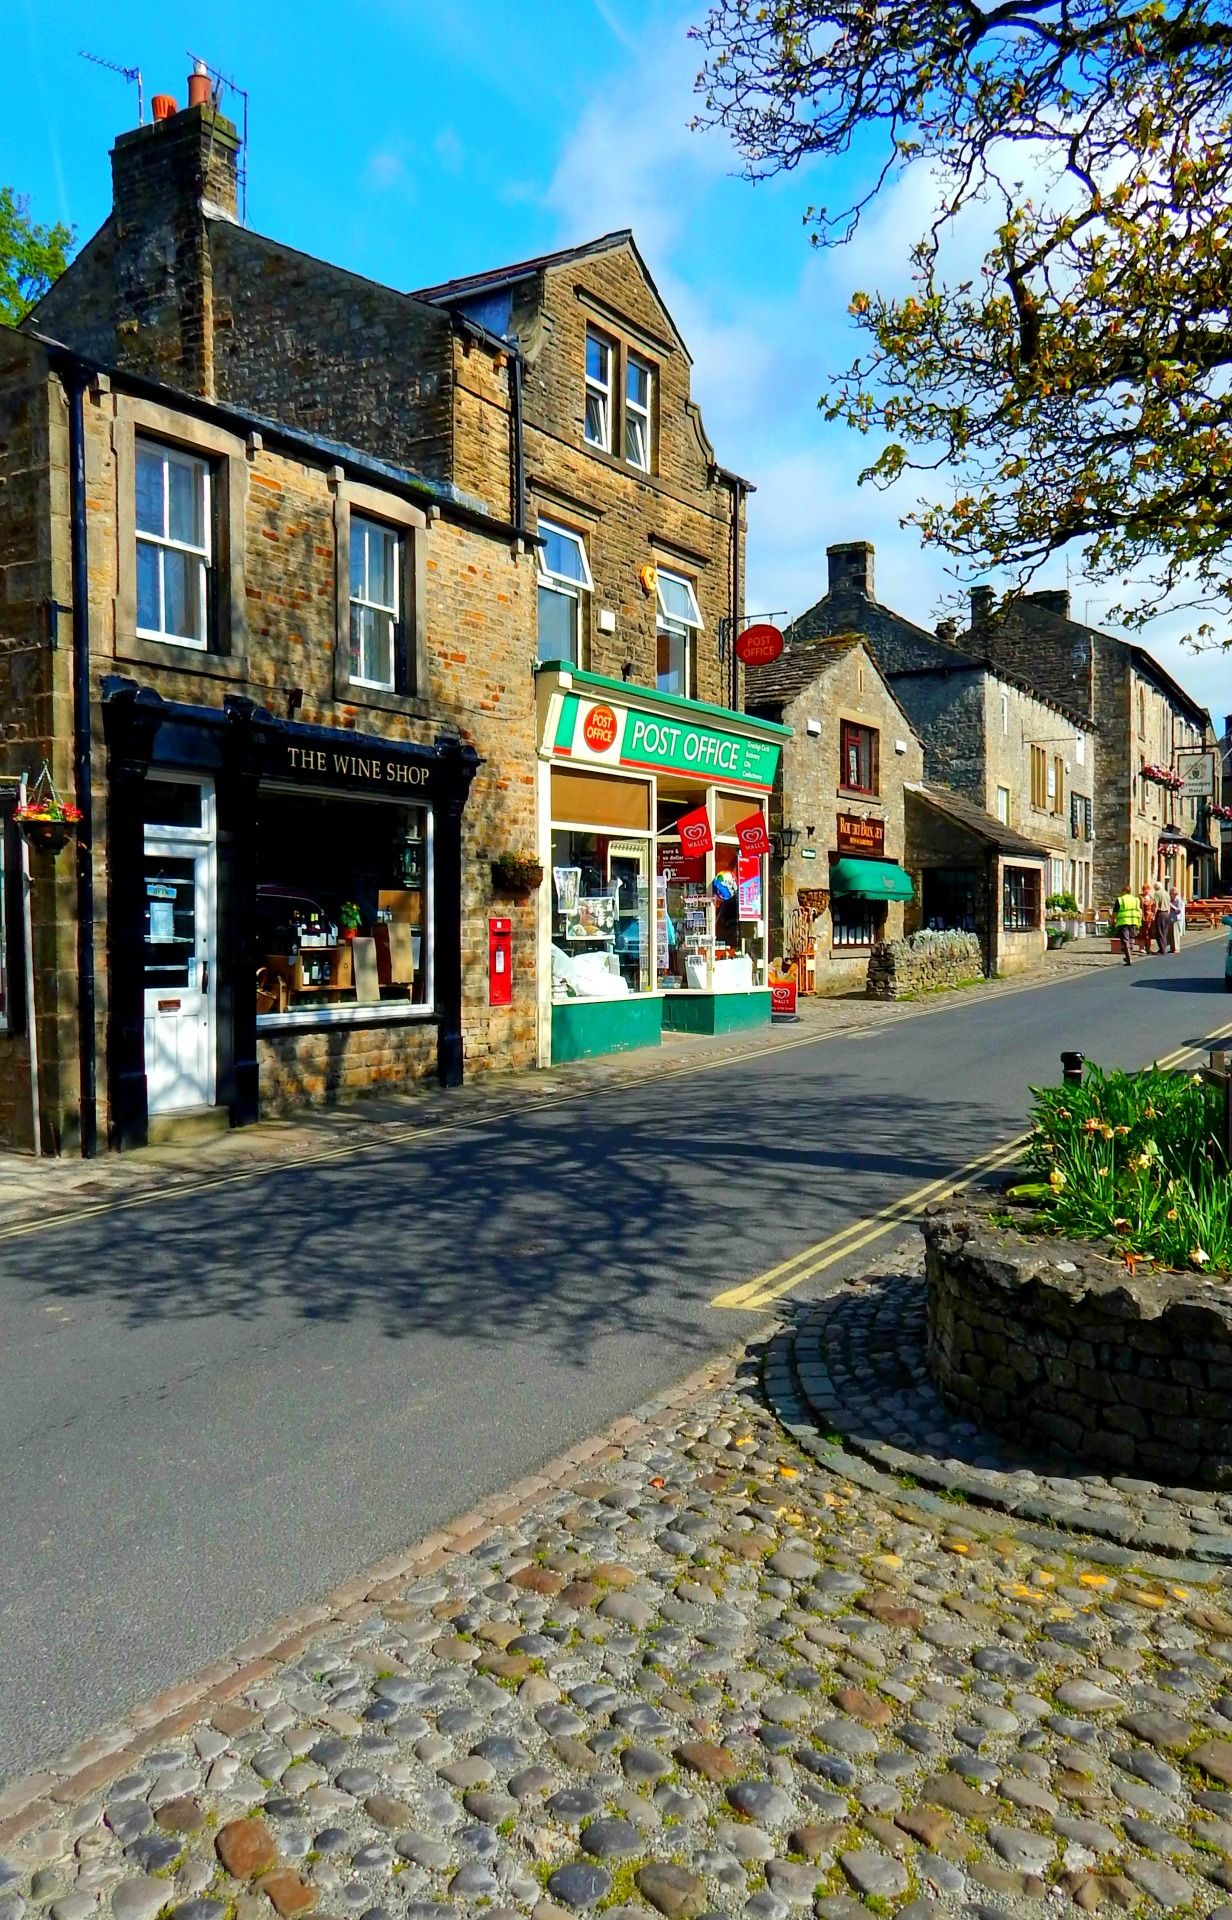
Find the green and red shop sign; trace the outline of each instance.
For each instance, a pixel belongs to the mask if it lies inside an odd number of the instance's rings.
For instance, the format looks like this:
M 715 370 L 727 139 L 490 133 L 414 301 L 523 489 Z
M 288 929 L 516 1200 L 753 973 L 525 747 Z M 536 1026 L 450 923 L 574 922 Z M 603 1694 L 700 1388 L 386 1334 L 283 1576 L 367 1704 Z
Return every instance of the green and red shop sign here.
M 590 700 L 571 692 L 564 697 L 553 746 L 554 755 L 594 765 L 695 775 L 708 782 L 769 792 L 773 786 L 780 750 L 779 744 L 602 700 Z

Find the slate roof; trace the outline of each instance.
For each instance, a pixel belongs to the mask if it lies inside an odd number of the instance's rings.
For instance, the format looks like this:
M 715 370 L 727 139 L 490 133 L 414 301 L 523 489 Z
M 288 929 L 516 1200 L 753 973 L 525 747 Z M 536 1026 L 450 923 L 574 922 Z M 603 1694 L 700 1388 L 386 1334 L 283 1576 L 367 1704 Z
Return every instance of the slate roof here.
M 475 292 L 488 291 L 528 278 L 544 270 L 623 245 L 635 246 L 632 229 L 626 228 L 612 231 L 595 239 L 574 246 L 535 256 L 521 262 L 504 265 L 413 291 L 416 298 L 445 304 Z
M 969 629 L 961 638 L 966 645 L 981 646 L 981 633 L 985 634 L 985 643 L 1012 640 L 1015 630 L 1071 644 L 1075 633 L 1101 646 L 1122 649 L 1140 671 L 1187 712 L 1190 719 L 1204 731 L 1208 727 L 1215 732 L 1211 716 L 1146 648 L 1037 603 L 1028 594 L 993 610 L 987 621 L 974 631 Z M 1052 695 L 1043 695 L 1053 704 L 1058 704 Z
M 793 698 L 862 643 L 861 635 L 848 632 L 840 635 L 821 637 L 805 645 L 787 646 L 777 660 L 767 665 L 748 667 L 745 682 L 747 707 L 784 703 Z
M 965 797 L 948 788 L 921 782 L 905 782 L 904 790 L 915 795 L 956 824 L 1002 852 L 1042 861 L 1049 857 L 1046 851 Z

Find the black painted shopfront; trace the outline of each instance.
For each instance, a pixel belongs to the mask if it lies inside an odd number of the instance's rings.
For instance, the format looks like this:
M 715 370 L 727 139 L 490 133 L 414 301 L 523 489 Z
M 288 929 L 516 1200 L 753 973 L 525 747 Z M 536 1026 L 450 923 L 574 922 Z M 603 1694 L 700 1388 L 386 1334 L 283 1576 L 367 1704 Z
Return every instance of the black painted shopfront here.
M 173 703 L 130 680 L 112 677 L 102 684 L 108 767 L 108 1078 L 113 1145 L 123 1148 L 147 1142 L 152 1111 L 161 1105 L 224 1107 L 233 1126 L 254 1122 L 260 1110 L 259 1036 L 264 1032 L 347 1032 L 379 1024 L 419 1024 L 436 1028 L 437 1077 L 448 1087 L 462 1082 L 462 815 L 480 759 L 453 735 L 422 745 L 280 719 L 248 699 L 228 698 L 220 708 Z

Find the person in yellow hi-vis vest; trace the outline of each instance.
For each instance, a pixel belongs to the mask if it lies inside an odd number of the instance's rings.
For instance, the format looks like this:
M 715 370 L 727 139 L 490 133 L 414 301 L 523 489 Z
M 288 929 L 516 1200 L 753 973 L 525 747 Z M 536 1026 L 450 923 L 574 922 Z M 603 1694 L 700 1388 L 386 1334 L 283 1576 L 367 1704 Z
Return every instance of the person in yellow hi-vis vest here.
M 1114 925 L 1120 941 L 1126 967 L 1132 964 L 1131 954 L 1134 938 L 1142 924 L 1142 905 L 1138 895 L 1128 888 L 1117 899 L 1114 911 Z

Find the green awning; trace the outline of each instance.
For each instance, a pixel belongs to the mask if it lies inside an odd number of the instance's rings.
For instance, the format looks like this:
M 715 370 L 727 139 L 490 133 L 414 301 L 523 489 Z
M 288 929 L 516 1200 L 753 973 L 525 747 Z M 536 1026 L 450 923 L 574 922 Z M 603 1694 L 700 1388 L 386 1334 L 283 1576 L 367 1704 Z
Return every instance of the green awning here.
M 843 858 L 832 864 L 830 871 L 830 886 L 832 895 L 877 900 L 907 901 L 914 898 L 914 887 L 910 876 L 897 864 L 858 858 Z

